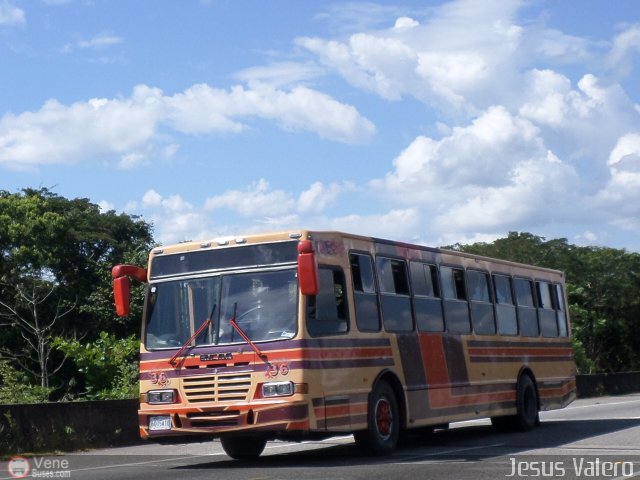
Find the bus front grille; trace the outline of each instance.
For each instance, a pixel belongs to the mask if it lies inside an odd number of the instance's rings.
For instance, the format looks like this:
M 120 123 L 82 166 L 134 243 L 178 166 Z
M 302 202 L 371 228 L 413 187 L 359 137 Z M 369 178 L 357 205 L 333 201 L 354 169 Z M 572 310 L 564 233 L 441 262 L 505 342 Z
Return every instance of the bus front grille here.
M 251 374 L 229 374 L 227 375 L 210 375 L 182 378 L 182 388 L 186 398 L 189 403 L 220 402 L 231 402 L 246 401 L 251 385 Z

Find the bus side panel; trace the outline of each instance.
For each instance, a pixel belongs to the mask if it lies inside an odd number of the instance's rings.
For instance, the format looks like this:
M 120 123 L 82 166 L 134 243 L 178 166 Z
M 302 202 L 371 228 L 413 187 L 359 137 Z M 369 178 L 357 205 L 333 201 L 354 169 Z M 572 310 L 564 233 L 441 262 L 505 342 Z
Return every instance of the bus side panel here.
M 320 388 L 314 388 L 312 400 L 318 430 L 337 432 L 349 432 L 355 429 L 366 428 L 368 397 L 373 380 L 382 369 L 391 368 L 397 364 L 393 355 L 394 349 L 389 339 L 334 338 L 308 340 L 304 342 L 308 347 L 305 353 L 307 357 L 305 364 L 308 378 L 312 375 L 318 379 L 317 384 Z
M 503 337 L 476 337 L 468 339 L 466 346 L 472 381 L 476 382 L 489 381 L 509 383 L 516 381 L 521 370 L 525 368 L 531 371 L 537 384 L 541 411 L 562 408 L 575 400 L 575 368 L 572 345 L 569 338 L 543 339 L 539 337 L 531 338 L 520 337 L 511 339 Z
M 542 410 L 564 407 L 575 398 L 575 380 L 573 376 L 572 352 L 568 342 L 533 342 L 498 339 L 489 336 L 487 340 L 478 340 L 474 335 L 420 334 L 400 336 L 398 341 L 406 384 L 407 400 L 407 426 L 419 426 L 480 417 L 514 414 L 516 396 L 515 389 L 518 376 L 523 367 L 530 368 L 536 377 Z M 421 362 L 415 360 L 421 358 Z

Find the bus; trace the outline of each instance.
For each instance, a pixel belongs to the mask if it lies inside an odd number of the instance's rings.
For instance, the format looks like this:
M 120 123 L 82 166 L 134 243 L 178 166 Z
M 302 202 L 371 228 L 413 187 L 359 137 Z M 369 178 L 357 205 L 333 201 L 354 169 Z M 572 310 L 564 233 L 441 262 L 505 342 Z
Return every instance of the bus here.
M 130 279 L 147 283 L 141 336 L 139 429 L 142 439 L 171 441 L 190 436 L 219 438 L 226 453 L 237 460 L 260 456 L 268 440 L 318 438 L 349 433 L 367 454 L 387 455 L 396 448 L 399 438 L 413 428 L 429 429 L 453 422 L 487 417 L 500 429 L 531 430 L 539 423 L 539 411 L 562 408 L 576 398 L 575 370 L 563 272 L 452 251 L 338 232 L 301 230 L 258 234 L 165 246 L 151 250 L 147 268 L 118 264 L 112 271 L 117 315 L 129 315 Z

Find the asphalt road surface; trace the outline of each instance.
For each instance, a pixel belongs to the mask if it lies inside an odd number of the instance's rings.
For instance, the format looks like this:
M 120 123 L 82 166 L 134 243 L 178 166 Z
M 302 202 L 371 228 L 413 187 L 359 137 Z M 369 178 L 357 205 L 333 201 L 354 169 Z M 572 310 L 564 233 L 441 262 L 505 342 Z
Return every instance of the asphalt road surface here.
M 361 454 L 350 436 L 335 437 L 324 441 L 312 441 L 300 443 L 270 442 L 260 458 L 250 462 L 235 461 L 225 455 L 219 441 L 173 445 L 148 444 L 48 457 L 27 457 L 30 472 L 27 478 L 126 479 L 160 480 L 169 479 L 273 480 L 358 479 L 397 479 L 418 480 L 430 478 L 460 480 L 555 478 L 640 479 L 640 394 L 579 400 L 562 410 L 541 413 L 542 425 L 530 433 L 499 433 L 492 428 L 488 420 L 454 423 L 450 428 L 430 435 L 414 435 L 392 455 L 385 457 L 368 457 Z M 0 479 L 15 478 L 9 475 L 9 464 L 0 461 Z M 25 462 L 15 458 L 11 467 L 19 469 Z

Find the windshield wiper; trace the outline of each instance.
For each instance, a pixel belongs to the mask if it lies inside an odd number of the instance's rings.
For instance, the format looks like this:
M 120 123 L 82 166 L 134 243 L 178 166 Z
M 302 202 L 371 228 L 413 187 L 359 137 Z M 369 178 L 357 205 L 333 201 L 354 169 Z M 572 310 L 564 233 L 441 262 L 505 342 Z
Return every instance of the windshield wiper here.
M 258 356 L 269 368 L 272 368 L 272 364 L 268 360 L 266 354 L 262 353 L 258 347 L 237 323 L 236 321 L 237 301 L 234 305 L 233 317 L 231 318 L 229 322 L 233 329 L 237 331 L 238 333 L 253 350 Z
M 176 353 L 169 361 L 170 364 L 175 367 L 177 366 L 177 359 L 183 356 L 186 351 L 190 348 L 191 344 L 204 330 L 208 325 L 211 325 L 214 312 L 217 304 L 214 304 L 209 317 L 202 324 L 196 331 L 180 348 Z

